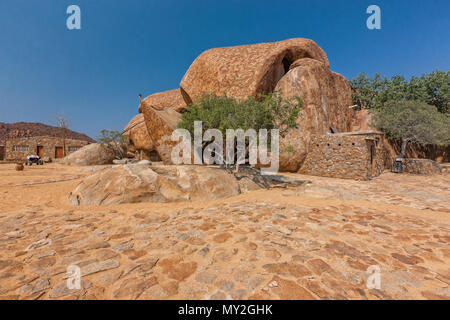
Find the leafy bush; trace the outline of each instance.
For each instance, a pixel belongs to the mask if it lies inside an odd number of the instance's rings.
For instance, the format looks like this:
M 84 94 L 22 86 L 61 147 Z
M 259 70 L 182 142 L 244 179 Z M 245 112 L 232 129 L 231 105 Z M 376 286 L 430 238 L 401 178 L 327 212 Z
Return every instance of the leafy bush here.
M 177 127 L 187 129 L 192 135 L 194 132 L 194 121 L 202 121 L 203 134 L 207 129 L 219 129 L 225 137 L 226 129 L 242 129 L 245 131 L 252 128 L 256 130 L 265 129 L 269 130 L 275 128 L 280 129 L 280 136 L 284 136 L 288 129 L 297 127 L 296 120 L 303 103 L 300 97 L 284 99 L 277 93 L 261 95 L 257 99 L 250 97 L 246 100 L 241 101 L 227 97 L 220 97 L 209 94 L 205 95 L 195 103 L 190 105 L 185 113 L 182 114 L 182 118 Z
M 447 114 L 443 114 L 437 111 L 437 108 L 420 101 L 404 101 L 400 102 L 392 101 L 388 101 L 383 107 L 372 111 L 373 119 L 372 125 L 378 129 L 386 133 L 388 138 L 402 139 L 402 152 L 401 156 L 403 157 L 406 149 L 407 142 L 416 142 L 422 144 L 432 144 L 443 145 L 450 144 L 450 116 Z

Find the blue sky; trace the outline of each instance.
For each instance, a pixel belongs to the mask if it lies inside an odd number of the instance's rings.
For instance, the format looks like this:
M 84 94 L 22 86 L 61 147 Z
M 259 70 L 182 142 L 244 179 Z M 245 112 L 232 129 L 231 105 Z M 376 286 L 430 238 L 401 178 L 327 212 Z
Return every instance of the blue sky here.
M 175 0 L 129 0 L 125 1 L 95 0 L 1 0 L 0 5 L 0 122 L 32 121 L 53 124 L 55 114 L 64 113 L 70 121 L 71 129 L 96 137 L 101 129 L 122 129 L 137 112 L 137 96 L 139 92 L 146 96 L 155 92 L 177 88 L 182 77 L 193 60 L 204 50 L 215 47 L 275 41 L 298 37 L 312 38 L 328 55 L 331 69 L 350 79 L 362 71 L 371 74 L 378 72 L 389 76 L 399 74 L 408 77 L 439 69 L 448 71 L 450 63 L 450 0 L 371 1 L 359 0 L 294 0 L 220 0 Z M 66 28 L 66 9 L 71 3 L 81 7 L 82 29 L 70 31 Z M 381 30 L 366 29 L 366 9 L 371 3 L 381 7 Z

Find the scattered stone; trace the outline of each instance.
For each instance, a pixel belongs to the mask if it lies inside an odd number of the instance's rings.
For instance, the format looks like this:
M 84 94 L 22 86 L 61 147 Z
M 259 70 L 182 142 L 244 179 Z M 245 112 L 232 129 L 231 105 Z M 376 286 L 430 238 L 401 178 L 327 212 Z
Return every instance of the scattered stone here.
M 29 251 L 34 250 L 39 248 L 43 248 L 48 246 L 51 245 L 52 242 L 51 239 L 41 239 L 39 240 L 38 240 L 29 245 L 25 250 L 25 251 Z
M 145 279 L 134 278 L 123 280 L 118 290 L 115 291 L 113 295 L 115 299 L 137 299 L 144 291 L 157 283 L 156 277 L 152 276 L 151 278 Z
M 392 253 L 391 256 L 400 261 L 406 264 L 412 265 L 423 262 L 423 259 L 419 258 L 421 257 L 413 256 L 408 256 L 396 253 Z
M 158 265 L 162 268 L 162 272 L 172 279 L 179 281 L 183 281 L 193 274 L 197 268 L 197 262 L 182 262 L 182 258 L 167 258 L 160 261 Z
M 87 280 L 81 278 L 80 289 L 69 289 L 67 285 L 67 282 L 65 281 L 52 288 L 49 292 L 49 298 L 58 298 L 67 296 L 81 291 L 90 288 L 93 284 Z
M 206 247 L 202 248 L 198 253 L 198 256 L 204 257 L 210 250 L 208 247 Z
M 200 272 L 202 273 L 197 273 L 196 278 L 195 276 L 196 281 L 203 283 L 210 284 L 215 281 L 214 280 L 218 277 L 214 274 L 213 274 L 206 272 Z
M 275 275 L 272 280 L 268 283 L 275 283 L 278 285 L 270 287 L 269 291 L 277 295 L 280 299 L 291 300 L 315 300 L 316 298 L 304 288 L 296 284 L 295 282 L 281 278 Z
M 19 294 L 23 296 L 30 296 L 32 295 L 50 288 L 50 283 L 49 279 L 38 279 L 32 283 L 22 286 L 19 290 Z

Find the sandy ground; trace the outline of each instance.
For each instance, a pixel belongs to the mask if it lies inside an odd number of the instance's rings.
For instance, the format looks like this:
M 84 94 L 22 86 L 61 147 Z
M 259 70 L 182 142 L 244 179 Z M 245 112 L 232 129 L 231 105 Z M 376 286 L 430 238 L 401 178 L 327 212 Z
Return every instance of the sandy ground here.
M 146 203 L 99 207 L 87 206 L 73 207 L 68 200 L 68 195 L 88 172 L 89 168 L 63 166 L 56 164 L 28 167 L 18 173 L 11 164 L 0 164 L 0 297 L 6 299 L 450 299 L 450 175 L 421 176 L 386 173 L 371 181 L 357 181 L 293 175 L 312 182 L 297 188 L 261 190 L 226 199 L 207 202 L 162 204 Z M 66 275 L 69 266 L 78 266 L 82 274 L 81 289 L 68 289 Z M 380 288 L 368 288 L 369 268 L 379 270 Z

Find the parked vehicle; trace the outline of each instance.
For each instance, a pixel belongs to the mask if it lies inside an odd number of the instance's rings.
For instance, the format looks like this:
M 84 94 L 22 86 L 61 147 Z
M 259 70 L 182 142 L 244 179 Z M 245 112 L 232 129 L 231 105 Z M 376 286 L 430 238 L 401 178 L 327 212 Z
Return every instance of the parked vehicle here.
M 28 155 L 25 164 L 26 165 L 32 166 L 30 165 L 34 164 L 39 165 L 43 165 L 44 163 L 44 161 L 37 155 Z

